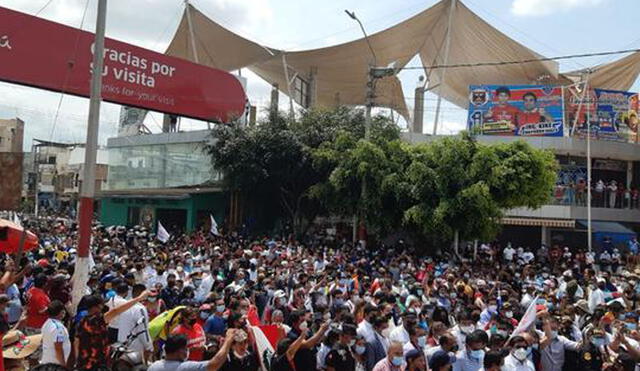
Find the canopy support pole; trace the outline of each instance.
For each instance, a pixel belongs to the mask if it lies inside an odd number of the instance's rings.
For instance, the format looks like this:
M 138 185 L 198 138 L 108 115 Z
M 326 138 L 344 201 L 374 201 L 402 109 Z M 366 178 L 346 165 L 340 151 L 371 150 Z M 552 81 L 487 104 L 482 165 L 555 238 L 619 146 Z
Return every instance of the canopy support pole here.
M 445 46 L 443 64 L 445 67 L 448 63 L 450 47 L 451 33 L 453 15 L 456 3 L 456 0 L 451 0 L 451 3 L 449 11 L 448 18 L 447 29 L 445 39 Z M 442 98 L 441 97 L 442 88 L 444 84 L 446 76 L 446 67 L 440 69 L 440 75 L 436 108 L 435 114 L 433 131 L 433 135 L 437 135 L 437 129 L 439 121 L 440 111 Z
M 282 61 L 284 69 L 285 77 L 285 78 L 287 82 L 287 91 L 289 98 L 289 112 L 290 118 L 294 118 L 294 111 L 293 100 L 291 90 L 291 86 L 292 80 L 296 78 L 298 74 L 295 74 L 292 78 L 292 79 L 289 78 L 288 65 L 286 61 L 286 54 L 282 52 Z
M 587 116 L 586 114 L 587 122 L 587 179 L 587 203 L 588 243 L 588 251 L 591 252 L 593 251 L 592 242 L 592 215 L 591 210 L 592 202 L 591 181 L 592 183 L 591 146 L 591 136 L 590 113 L 590 109 L 589 102 L 587 102 Z M 589 83 L 590 71 L 587 71 L 587 75 L 585 79 L 583 97 L 587 96 L 587 92 L 589 89 Z
M 195 63 L 199 64 L 199 60 L 195 39 L 195 35 L 192 22 L 191 13 L 191 7 L 189 1 L 190 0 L 185 0 L 186 14 L 187 20 L 190 36 L 190 41 L 193 55 Z

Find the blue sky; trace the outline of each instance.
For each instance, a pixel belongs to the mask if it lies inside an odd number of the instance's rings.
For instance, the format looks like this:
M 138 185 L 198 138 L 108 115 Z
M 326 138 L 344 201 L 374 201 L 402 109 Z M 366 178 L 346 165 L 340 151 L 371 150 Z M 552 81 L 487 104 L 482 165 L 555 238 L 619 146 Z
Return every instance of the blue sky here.
M 326 46 L 362 37 L 358 26 L 344 13 L 344 9 L 355 11 L 369 33 L 380 31 L 424 10 L 434 4 L 437 0 L 324 0 L 190 0 L 194 5 L 214 20 L 242 35 L 267 45 L 288 50 L 298 50 Z M 639 0 L 461 0 L 478 15 L 503 32 L 541 54 L 551 56 L 634 48 L 640 48 L 640 30 L 637 26 L 640 4 Z M 66 141 L 84 141 L 88 108 L 88 99 L 65 96 L 60 100 L 60 94 L 0 83 L 0 118 L 19 116 L 26 121 L 25 150 L 31 143 L 31 138 Z M 107 36 L 162 52 L 170 40 L 183 10 L 183 0 L 109 0 Z M 87 0 L 53 0 L 38 16 L 79 27 Z M 445 103 L 441 120 L 444 124 L 442 133 L 454 133 L 465 126 L 465 110 Z M 119 107 L 112 104 L 103 104 L 101 124 L 100 143 L 116 133 Z M 253 74 L 242 71 L 249 80 L 248 93 L 252 102 L 260 107 L 267 106 L 269 86 Z M 49 0 L 0 0 L 0 5 L 35 15 Z M 561 71 L 580 68 L 617 59 L 622 56 L 612 56 L 561 62 Z M 405 94 L 410 100 L 420 71 L 404 71 L 399 74 L 405 88 Z M 425 131 L 430 132 L 435 104 L 434 96 L 428 96 L 425 107 Z M 93 30 L 97 0 L 89 0 L 84 29 Z M 159 131 L 162 115 L 154 114 L 147 118 L 146 124 L 153 131 Z M 188 121 L 183 124 L 186 129 L 205 128 L 204 123 Z M 285 105 L 288 99 L 281 95 L 280 103 Z M 417 57 L 409 65 L 419 65 Z M 637 82 L 633 90 L 637 91 L 640 87 Z

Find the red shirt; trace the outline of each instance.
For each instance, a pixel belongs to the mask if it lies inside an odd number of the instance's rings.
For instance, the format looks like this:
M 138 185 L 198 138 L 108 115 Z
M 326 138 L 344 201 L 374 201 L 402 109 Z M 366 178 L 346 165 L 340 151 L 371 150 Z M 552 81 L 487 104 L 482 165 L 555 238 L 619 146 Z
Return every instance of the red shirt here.
M 190 352 L 189 355 L 188 360 L 195 361 L 202 361 L 204 356 L 204 351 L 203 349 L 206 344 L 206 339 L 203 327 L 196 323 L 191 327 L 187 327 L 181 324 L 174 329 L 172 333 L 173 335 L 178 334 L 182 334 L 186 336 L 188 342 L 187 346 Z
M 47 312 L 42 313 L 48 306 L 51 300 L 44 290 L 33 286 L 27 293 L 27 312 L 26 325 L 27 327 L 40 329 L 48 318 Z
M 528 124 L 534 124 L 541 123 L 542 121 L 542 115 L 537 111 L 523 111 L 525 112 L 520 112 L 517 116 L 518 127 Z
M 491 118 L 497 122 L 502 121 L 506 121 L 511 123 L 515 125 L 517 116 L 522 112 L 516 107 L 508 104 L 503 105 L 497 105 L 492 107 L 492 114 Z

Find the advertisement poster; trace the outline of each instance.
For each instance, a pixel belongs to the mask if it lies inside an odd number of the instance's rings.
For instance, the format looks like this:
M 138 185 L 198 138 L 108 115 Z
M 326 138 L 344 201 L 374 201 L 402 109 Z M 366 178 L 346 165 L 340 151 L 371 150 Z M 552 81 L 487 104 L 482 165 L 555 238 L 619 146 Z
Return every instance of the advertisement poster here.
M 468 128 L 472 134 L 481 135 L 516 136 L 564 136 L 563 117 L 564 119 L 562 87 L 536 85 L 524 86 L 490 85 L 480 85 L 478 86 L 470 86 Z
M 242 115 L 245 109 L 246 95 L 238 79 L 228 72 L 200 65 L 115 40 L 106 38 L 105 43 L 102 89 L 102 98 L 109 102 L 209 121 L 227 122 Z M 9 9 L 0 7 L 0 80 L 85 97 L 89 97 L 93 54 L 94 34 Z
M 571 132 L 575 138 L 586 138 L 589 132 L 592 139 L 622 142 L 629 142 L 636 143 L 638 139 L 638 93 L 598 89 L 590 89 L 586 94 L 571 87 L 568 91 L 569 96 L 567 104 L 567 123 L 572 127 Z M 585 96 L 583 104 L 579 105 L 583 95 Z M 589 120 L 589 131 L 587 125 L 587 120 Z

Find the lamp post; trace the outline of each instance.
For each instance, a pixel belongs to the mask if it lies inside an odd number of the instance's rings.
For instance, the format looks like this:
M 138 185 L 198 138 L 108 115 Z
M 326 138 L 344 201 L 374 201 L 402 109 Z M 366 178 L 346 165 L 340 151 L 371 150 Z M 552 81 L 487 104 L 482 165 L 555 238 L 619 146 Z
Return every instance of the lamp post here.
M 375 92 L 375 84 L 377 79 L 393 76 L 397 73 L 396 69 L 392 67 L 381 68 L 377 66 L 377 57 L 364 27 L 362 23 L 355 14 L 355 12 L 346 10 L 344 11 L 349 17 L 357 22 L 364 36 L 366 42 L 373 58 L 373 62 L 368 65 L 367 76 L 367 84 L 365 106 L 365 141 L 370 141 L 371 135 L 371 112 L 374 104 Z M 361 194 L 361 198 L 363 201 L 367 190 L 366 178 L 363 177 Z M 356 243 L 357 220 L 356 215 L 354 215 L 353 226 L 353 242 Z

